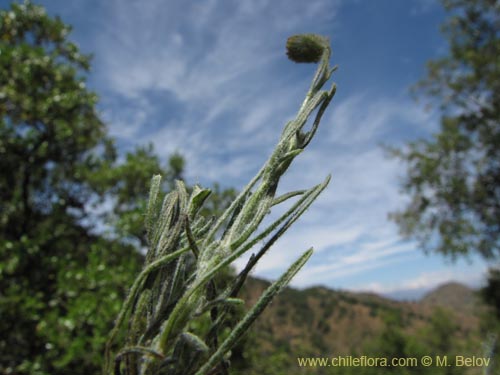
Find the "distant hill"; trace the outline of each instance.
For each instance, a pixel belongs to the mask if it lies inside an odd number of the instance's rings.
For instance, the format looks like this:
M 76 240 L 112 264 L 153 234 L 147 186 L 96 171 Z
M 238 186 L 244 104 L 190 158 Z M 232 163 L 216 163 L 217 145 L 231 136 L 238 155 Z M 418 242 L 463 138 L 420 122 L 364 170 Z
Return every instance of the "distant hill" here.
M 264 370 L 244 373 L 262 375 L 279 373 L 298 374 L 333 374 L 338 372 L 323 372 L 319 370 L 299 371 L 295 362 L 297 356 L 323 356 L 359 354 L 364 355 L 369 348 L 377 348 L 379 337 L 386 337 L 391 330 L 405 337 L 417 337 L 425 348 L 425 338 L 428 332 L 433 332 L 432 324 L 436 308 L 444 309 L 446 317 L 442 323 L 451 332 L 445 332 L 444 339 L 467 348 L 480 348 L 479 318 L 474 307 L 478 303 L 473 290 L 460 284 L 451 283 L 442 286 L 427 294 L 421 301 L 413 302 L 396 301 L 370 293 L 356 293 L 319 287 L 315 287 L 302 290 L 287 288 L 278 296 L 259 318 L 251 331 L 250 338 L 253 354 L 260 362 L 271 361 L 278 370 L 273 372 Z M 254 304 L 263 290 L 269 286 L 269 282 L 251 277 L 243 295 L 249 306 Z
M 447 308 L 464 313 L 469 314 L 474 313 L 481 304 L 476 292 L 472 289 L 462 284 L 454 282 L 450 282 L 440 286 L 425 295 L 421 300 L 422 304 Z

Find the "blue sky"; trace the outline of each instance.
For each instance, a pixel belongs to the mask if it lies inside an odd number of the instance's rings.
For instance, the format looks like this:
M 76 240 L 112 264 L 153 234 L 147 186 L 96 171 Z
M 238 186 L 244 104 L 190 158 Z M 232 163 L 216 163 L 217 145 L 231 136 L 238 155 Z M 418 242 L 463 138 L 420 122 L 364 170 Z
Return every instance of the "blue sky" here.
M 333 176 L 330 186 L 302 218 L 271 251 L 256 270 L 256 275 L 274 279 L 305 249 L 314 246 L 316 253 L 291 284 L 300 288 L 320 284 L 327 287 L 411 296 L 450 280 L 478 286 L 484 276 L 485 264 L 479 260 L 453 264 L 437 255 L 425 256 L 412 241 L 401 241 L 395 224 L 387 220 L 387 213 L 403 206 L 406 198 L 398 193 L 398 176 L 402 176 L 405 168 L 396 161 L 385 158 L 380 143 L 399 146 L 412 139 L 428 136 L 438 128 L 439 113 L 426 110 L 409 96 L 408 88 L 425 74 L 425 62 L 446 52 L 447 46 L 438 29 L 445 16 L 439 2 L 431 0 L 254 0 L 250 1 L 114 0 L 47 0 L 41 2 L 51 14 L 57 14 L 74 27 L 71 37 L 85 52 L 95 54 L 88 85 L 100 95 L 99 110 L 123 152 L 150 141 L 164 160 L 174 151 L 180 151 L 187 160 L 187 182 L 209 186 L 215 181 L 240 189 L 257 172 L 278 139 L 282 126 L 297 112 L 316 68 L 308 64 L 296 64 L 287 60 L 283 46 L 288 36 L 307 31 L 330 37 L 333 51 L 332 63 L 340 66 L 333 78 L 338 84 L 337 94 L 324 117 L 316 137 L 283 180 L 281 191 L 309 187 L 318 183 L 330 172 Z M 237 268 L 245 264 L 243 259 L 236 263 Z M 3 9 L 9 3 L 1 0 Z

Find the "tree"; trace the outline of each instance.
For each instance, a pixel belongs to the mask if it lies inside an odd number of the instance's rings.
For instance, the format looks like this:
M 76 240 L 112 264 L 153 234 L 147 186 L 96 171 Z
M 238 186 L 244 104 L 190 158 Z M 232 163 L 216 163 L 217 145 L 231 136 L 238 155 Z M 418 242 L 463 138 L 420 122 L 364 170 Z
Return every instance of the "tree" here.
M 482 288 L 480 292 L 483 299 L 493 307 L 496 318 L 500 321 L 500 269 L 493 268 L 489 270 L 488 278 L 488 282 L 486 286 Z
M 411 201 L 402 211 L 391 214 L 404 236 L 418 239 L 425 250 L 432 250 L 453 258 L 459 255 L 477 253 L 488 259 L 500 256 L 500 63 L 500 2 L 493 0 L 442 0 L 450 16 L 442 28 L 449 42 L 449 53 L 444 57 L 428 62 L 428 75 L 416 86 L 416 90 L 439 102 L 442 114 L 440 130 L 429 139 L 422 139 L 409 143 L 404 149 L 392 150 L 392 154 L 405 162 L 407 170 L 402 186 Z
M 404 332 L 405 324 L 403 317 L 399 311 L 389 311 L 382 316 L 383 322 L 383 329 L 377 337 L 366 343 L 362 350 L 362 354 L 378 358 L 385 358 L 390 362 L 395 359 L 404 358 L 421 358 L 426 352 L 418 340 Z M 421 374 L 425 373 L 420 364 L 416 366 L 390 366 L 382 368 L 384 373 L 398 375 Z M 374 366 L 363 368 L 359 373 L 363 375 L 381 374 L 381 368 Z M 357 367 L 353 373 L 357 373 Z
M 414 88 L 439 103 L 442 114 L 440 130 L 429 139 L 422 139 L 409 143 L 405 149 L 392 149 L 392 154 L 404 161 L 407 167 L 407 172 L 402 185 L 403 190 L 410 198 L 410 202 L 402 211 L 391 214 L 404 236 L 417 239 L 426 251 L 434 251 L 454 259 L 471 254 L 479 254 L 489 261 L 498 261 L 500 257 L 500 48 L 500 3 L 496 0 L 442 0 L 450 16 L 442 28 L 449 42 L 449 51 L 446 56 L 428 63 L 428 75 Z M 498 271 L 492 270 L 483 293 L 488 303 L 497 308 L 499 304 L 498 293 L 494 293 L 498 279 Z
M 128 288 L 143 262 L 138 246 L 143 243 L 143 212 L 152 174 L 161 174 L 166 177 L 162 191 L 168 191 L 175 179 L 182 178 L 184 162 L 179 154 L 173 155 L 165 169 L 151 147 L 141 147 L 127 154 L 123 163 L 117 163 L 117 151 L 96 111 L 97 95 L 84 86 L 91 61 L 68 38 L 71 29 L 58 18 L 48 17 L 43 8 L 27 1 L 22 4 L 12 4 L 9 10 L 0 10 L 0 373 L 33 374 L 94 374 L 101 369 L 104 343 Z M 94 209 L 110 201 L 112 208 L 99 216 Z M 224 206 L 230 198 L 222 194 L 213 201 Z
M 0 292 L 0 373 L 88 373 L 100 367 L 96 361 L 107 331 L 126 291 L 124 287 L 138 270 L 141 258 L 134 248 L 98 235 L 93 226 L 88 201 L 101 202 L 108 187 L 103 184 L 105 172 L 113 170 L 116 157 L 116 150 L 95 110 L 97 96 L 85 87 L 85 75 L 90 65 L 89 57 L 81 54 L 76 45 L 66 40 L 70 30 L 60 19 L 48 17 L 42 8 L 28 2 L 12 5 L 10 11 L 0 11 Z

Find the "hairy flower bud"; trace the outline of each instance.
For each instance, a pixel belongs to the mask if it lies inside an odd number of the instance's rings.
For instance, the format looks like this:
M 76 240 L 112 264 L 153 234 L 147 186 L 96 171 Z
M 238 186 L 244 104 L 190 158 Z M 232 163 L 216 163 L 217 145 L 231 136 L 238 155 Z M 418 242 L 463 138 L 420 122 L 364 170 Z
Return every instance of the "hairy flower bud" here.
M 328 42 L 327 38 L 314 34 L 300 34 L 289 37 L 286 44 L 287 54 L 288 58 L 293 61 L 299 63 L 318 63 L 325 49 L 328 48 Z

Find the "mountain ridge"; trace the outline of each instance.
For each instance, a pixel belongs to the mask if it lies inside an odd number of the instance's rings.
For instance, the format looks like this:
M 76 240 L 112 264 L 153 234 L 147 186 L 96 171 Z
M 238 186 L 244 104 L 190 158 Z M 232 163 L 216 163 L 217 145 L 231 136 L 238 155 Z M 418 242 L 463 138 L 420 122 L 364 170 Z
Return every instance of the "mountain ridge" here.
M 441 332 L 445 333 L 437 340 L 447 340 L 471 349 L 471 355 L 480 354 L 473 351 L 481 347 L 480 323 L 479 312 L 481 306 L 475 296 L 475 291 L 464 285 L 456 283 L 446 283 L 435 288 L 419 301 L 399 301 L 373 293 L 336 290 L 321 286 L 309 287 L 303 290 L 287 287 L 279 294 L 257 320 L 251 330 L 249 341 L 253 348 L 250 352 L 264 364 L 267 360 L 272 361 L 282 360 L 278 373 L 298 374 L 302 373 L 315 374 L 326 373 L 319 370 L 304 372 L 297 371 L 296 364 L 290 363 L 290 358 L 301 356 L 359 355 L 370 354 L 376 355 L 381 341 L 394 336 L 411 346 L 416 344 L 428 349 L 435 338 L 427 342 L 427 337 Z M 248 308 L 255 304 L 261 294 L 272 283 L 268 281 L 252 277 L 248 279 L 242 295 Z M 259 374 L 258 368 L 254 368 L 249 374 Z M 402 346 L 395 341 L 396 349 Z M 267 372 L 261 367 L 260 374 Z

